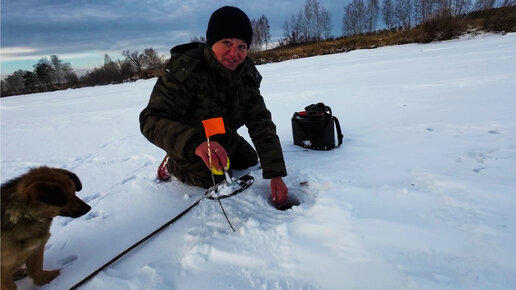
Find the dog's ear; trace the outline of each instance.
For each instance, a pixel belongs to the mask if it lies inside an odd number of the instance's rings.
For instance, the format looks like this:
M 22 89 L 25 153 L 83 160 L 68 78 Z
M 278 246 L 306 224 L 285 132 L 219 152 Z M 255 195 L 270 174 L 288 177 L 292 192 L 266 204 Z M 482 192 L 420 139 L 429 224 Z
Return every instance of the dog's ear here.
M 82 185 L 80 180 L 76 174 L 67 170 L 58 168 L 55 168 L 53 169 L 68 176 L 73 182 L 75 186 L 75 190 L 78 191 L 79 191 L 82 189 Z
M 76 191 L 80 191 L 82 189 L 82 185 L 80 180 L 79 179 L 77 175 L 71 172 L 69 172 L 68 177 L 74 182 Z
M 36 200 L 44 203 L 50 205 L 62 207 L 68 203 L 67 197 L 60 187 L 55 184 L 50 184 L 42 182 L 31 185 L 29 189 L 29 196 Z

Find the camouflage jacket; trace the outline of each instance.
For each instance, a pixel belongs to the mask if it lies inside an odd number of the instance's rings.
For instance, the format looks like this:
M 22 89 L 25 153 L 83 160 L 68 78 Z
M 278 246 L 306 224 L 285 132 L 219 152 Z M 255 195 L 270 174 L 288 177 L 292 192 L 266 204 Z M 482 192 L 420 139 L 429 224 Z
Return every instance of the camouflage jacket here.
M 223 117 L 226 129 L 227 135 L 235 135 L 238 128 L 245 125 L 257 151 L 263 171 L 263 178 L 269 178 L 283 176 L 287 174 L 280 142 L 276 132 L 276 128 L 266 107 L 259 90 L 260 83 L 262 78 L 251 60 L 247 57 L 242 65 L 234 71 L 227 70 L 215 59 L 210 48 L 202 43 L 191 43 L 178 46 L 171 49 L 171 58 L 165 70 L 154 86 L 148 105 L 140 114 L 140 128 L 143 135 L 151 142 L 166 151 L 176 163 L 191 162 L 198 158 L 194 153 L 196 147 L 206 140 L 203 127 L 202 120 L 217 117 Z M 216 140 L 218 134 L 212 138 Z

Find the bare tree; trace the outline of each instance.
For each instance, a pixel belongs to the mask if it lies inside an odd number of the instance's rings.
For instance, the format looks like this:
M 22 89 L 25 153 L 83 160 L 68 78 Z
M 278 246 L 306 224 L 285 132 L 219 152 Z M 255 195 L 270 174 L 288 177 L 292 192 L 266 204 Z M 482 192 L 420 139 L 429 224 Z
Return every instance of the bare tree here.
M 449 0 L 448 5 L 450 11 L 452 15 L 456 16 L 465 14 L 470 11 L 471 7 L 471 0 Z
M 37 77 L 35 73 L 28 71 L 27 70 L 23 76 L 23 81 L 25 89 L 27 93 L 32 93 L 37 92 L 38 88 L 40 87 L 38 78 Z
M 102 68 L 105 80 L 110 83 L 116 82 L 120 82 L 124 79 L 121 76 L 121 71 L 120 67 L 118 63 L 114 62 L 108 54 L 105 54 L 104 59 L 104 64 L 103 68 Z
M 54 90 L 55 88 L 55 81 L 54 83 L 55 76 L 54 78 L 55 73 L 51 63 L 47 58 L 43 58 L 38 61 L 38 63 L 34 65 L 34 72 L 38 78 L 39 81 L 45 86 L 46 86 L 46 90 Z
M 434 16 L 439 8 L 439 2 L 442 0 L 414 0 L 413 7 L 414 5 L 414 19 L 415 23 L 422 23 L 429 20 L 434 17 Z
M 394 28 L 396 27 L 396 23 L 394 13 L 394 6 L 392 0 L 384 0 L 382 11 L 383 19 L 386 26 L 389 30 Z
M 159 69 L 163 66 L 164 62 L 164 60 L 162 56 L 155 49 L 151 48 L 146 48 L 143 53 L 143 61 L 145 66 L 149 69 Z
M 25 91 L 24 78 L 26 71 L 21 70 L 17 70 L 12 74 L 5 78 L 4 82 L 1 86 L 7 85 L 7 91 L 6 95 L 22 94 Z M 3 87 L 2 90 L 4 89 Z
M 379 12 L 379 7 L 378 0 L 354 0 L 345 7 L 343 22 L 343 28 L 344 34 L 349 34 L 351 35 L 364 33 L 368 32 L 372 32 L 375 30 Z
M 1 80 L 0 83 L 1 92 L 0 93 L 0 98 L 3 97 L 5 97 L 11 95 L 9 86 L 7 82 L 5 80 Z
M 79 81 L 79 79 L 77 75 L 72 68 L 71 64 L 68 62 L 67 62 L 62 65 L 61 70 L 63 75 L 64 81 L 68 86 L 74 86 L 78 85 Z
M 251 44 L 249 48 L 247 49 L 250 51 L 258 51 L 262 50 L 262 45 L 263 41 L 261 38 L 260 30 L 261 28 L 260 26 L 259 28 L 258 21 L 254 18 L 250 20 L 253 32 L 253 35 Z
M 325 39 L 325 35 L 329 36 L 331 29 L 331 13 L 327 9 L 323 8 L 317 0 L 306 0 L 304 8 L 304 12 L 305 24 L 307 25 L 309 33 L 308 32 L 307 38 L 311 41 L 320 41 Z
M 52 80 L 57 86 L 61 86 L 69 84 L 72 85 L 76 85 L 78 82 L 78 78 L 71 66 L 70 62 L 64 62 L 56 55 L 50 55 L 50 64 L 52 68 L 53 73 L 52 74 Z
M 376 26 L 378 18 L 379 10 L 379 4 L 378 0 L 368 0 L 366 1 L 367 13 L 367 32 L 372 32 L 376 30 Z
M 302 26 L 301 21 L 302 19 L 293 15 L 292 15 L 290 19 L 290 21 L 285 21 L 284 26 L 284 32 L 285 42 L 288 44 L 293 44 L 300 43 L 304 41 L 305 41 L 302 37 L 301 26 Z
M 321 35 L 318 29 L 318 23 L 319 6 L 319 2 L 315 0 L 306 0 L 303 12 L 305 28 L 305 38 L 307 39 L 319 41 L 321 40 Z
M 285 22 L 284 27 L 285 31 L 284 34 L 287 43 L 296 43 L 308 41 L 320 41 L 331 37 L 331 13 L 320 5 L 320 3 L 316 0 L 306 0 L 305 5 L 298 13 L 297 15 L 292 15 L 289 21 Z
M 108 54 L 105 54 L 104 59 L 104 68 L 110 72 L 114 74 L 118 74 L 120 73 L 120 69 L 118 63 L 115 63 Z
M 135 50 L 133 51 L 125 50 L 121 53 L 131 65 L 135 68 L 137 72 L 141 74 L 143 70 L 144 63 L 145 63 L 144 59 L 144 55 L 139 53 Z
M 63 73 L 62 69 L 63 65 L 63 61 L 56 55 L 51 55 L 50 58 L 51 65 L 54 73 L 53 76 L 57 85 L 62 85 L 64 81 L 63 78 Z
M 120 60 L 119 59 L 118 64 L 120 68 L 120 73 L 123 80 L 127 80 L 132 78 L 135 72 L 133 66 L 130 61 L 126 60 Z
M 476 0 L 475 4 L 474 5 L 474 10 L 484 10 L 492 8 L 495 6 L 495 0 Z
M 413 18 L 414 24 L 417 24 L 426 22 L 437 17 L 456 16 L 466 14 L 470 10 L 471 6 L 471 0 L 413 0 Z
M 395 5 L 395 15 L 398 25 L 406 29 L 410 28 L 412 24 L 412 4 L 411 0 L 398 0 L 396 4 Z
M 199 37 L 196 36 L 191 38 L 191 42 L 197 42 L 206 43 L 206 38 L 203 36 L 201 36 Z
M 331 19 L 331 13 L 328 11 L 330 10 L 322 9 L 318 15 L 318 29 L 321 33 L 322 39 L 328 39 L 332 37 L 332 33 L 331 32 L 332 28 Z
M 297 18 L 297 22 L 299 26 L 300 30 L 302 41 L 306 42 L 311 40 L 310 37 L 310 25 L 309 21 L 303 10 L 302 8 L 298 13 Z
M 265 48 L 266 50 L 271 39 L 270 26 L 269 22 L 265 15 L 262 15 L 258 21 L 261 28 L 262 26 L 261 34 L 262 32 L 262 38 L 265 45 Z
M 252 19 L 251 24 L 253 31 L 253 37 L 251 45 L 249 49 L 252 51 L 259 51 L 265 48 L 266 49 L 271 37 L 270 32 L 270 26 L 267 18 L 263 14 L 258 20 Z
M 343 20 L 343 29 L 344 35 L 355 35 L 367 32 L 367 8 L 363 0 L 354 0 L 348 4 L 345 8 Z

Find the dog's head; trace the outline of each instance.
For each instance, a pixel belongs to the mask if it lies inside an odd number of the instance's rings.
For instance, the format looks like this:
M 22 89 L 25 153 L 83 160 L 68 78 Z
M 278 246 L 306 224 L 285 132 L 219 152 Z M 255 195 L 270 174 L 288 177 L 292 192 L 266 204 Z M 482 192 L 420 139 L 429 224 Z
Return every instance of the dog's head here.
M 55 168 L 44 167 L 40 167 L 31 170 L 19 180 L 18 187 L 18 191 L 26 202 L 31 204 L 33 209 L 36 210 L 38 215 L 44 217 L 64 216 L 76 218 L 85 214 L 92 208 L 76 196 L 76 191 L 82 190 L 82 185 L 77 175 L 67 170 Z

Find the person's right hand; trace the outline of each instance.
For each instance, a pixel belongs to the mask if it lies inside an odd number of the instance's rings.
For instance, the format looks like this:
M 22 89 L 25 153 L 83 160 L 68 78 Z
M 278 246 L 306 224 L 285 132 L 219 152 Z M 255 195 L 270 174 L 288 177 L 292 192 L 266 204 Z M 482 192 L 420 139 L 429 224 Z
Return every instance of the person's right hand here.
M 195 155 L 199 156 L 203 161 L 207 167 L 211 170 L 211 167 L 217 170 L 222 171 L 223 169 L 227 169 L 227 162 L 228 158 L 226 150 L 217 142 L 211 140 L 209 148 L 211 152 L 211 166 L 210 165 L 209 157 L 208 152 L 208 143 L 209 142 L 205 141 L 199 145 L 195 150 Z

